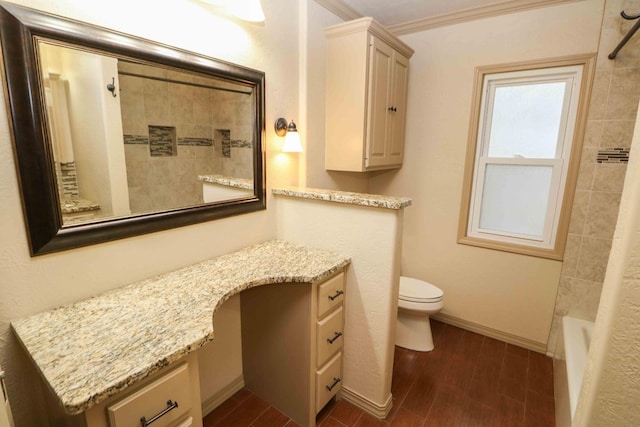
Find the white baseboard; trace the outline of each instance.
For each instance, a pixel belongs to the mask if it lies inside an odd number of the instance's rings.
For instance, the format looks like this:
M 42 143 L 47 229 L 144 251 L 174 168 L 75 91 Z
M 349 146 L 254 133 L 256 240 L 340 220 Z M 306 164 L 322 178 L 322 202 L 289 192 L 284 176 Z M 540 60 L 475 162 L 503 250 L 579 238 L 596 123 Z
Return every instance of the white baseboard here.
M 361 395 L 343 386 L 338 397 L 348 402 L 381 420 L 386 418 L 392 407 L 392 396 L 390 395 L 385 404 L 381 406 L 375 403 Z
M 515 345 L 537 352 L 544 354 L 546 354 L 546 344 L 535 341 L 504 332 L 445 314 L 439 313 L 430 317 L 436 320 L 458 327 L 509 343 Z
M 202 403 L 202 411 L 203 417 L 207 415 L 232 396 L 237 392 L 243 388 L 245 384 L 243 375 L 240 375 L 225 387 L 209 398 Z

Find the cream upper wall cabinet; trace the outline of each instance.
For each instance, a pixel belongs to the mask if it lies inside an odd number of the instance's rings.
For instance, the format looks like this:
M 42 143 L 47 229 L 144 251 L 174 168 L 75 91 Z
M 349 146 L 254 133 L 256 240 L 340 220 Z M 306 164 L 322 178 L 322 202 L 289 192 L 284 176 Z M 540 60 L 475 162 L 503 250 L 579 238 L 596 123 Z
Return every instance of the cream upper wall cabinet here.
M 327 170 L 352 171 L 358 172 L 401 167 L 403 158 L 404 134 L 405 127 L 409 58 L 413 55 L 413 50 L 390 33 L 372 18 L 363 18 L 326 28 L 328 43 L 326 126 L 326 149 L 325 166 Z

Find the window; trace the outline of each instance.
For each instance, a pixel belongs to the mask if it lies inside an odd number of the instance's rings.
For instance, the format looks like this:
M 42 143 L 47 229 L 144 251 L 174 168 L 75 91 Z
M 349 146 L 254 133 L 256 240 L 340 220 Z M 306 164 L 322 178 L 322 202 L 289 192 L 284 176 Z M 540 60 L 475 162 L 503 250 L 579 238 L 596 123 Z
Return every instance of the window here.
M 459 232 L 459 243 L 468 244 L 556 259 L 562 258 L 579 159 L 574 153 L 580 153 L 583 127 L 587 83 L 592 69 L 592 58 L 575 58 L 540 64 L 530 64 L 477 69 L 475 109 L 472 119 Z

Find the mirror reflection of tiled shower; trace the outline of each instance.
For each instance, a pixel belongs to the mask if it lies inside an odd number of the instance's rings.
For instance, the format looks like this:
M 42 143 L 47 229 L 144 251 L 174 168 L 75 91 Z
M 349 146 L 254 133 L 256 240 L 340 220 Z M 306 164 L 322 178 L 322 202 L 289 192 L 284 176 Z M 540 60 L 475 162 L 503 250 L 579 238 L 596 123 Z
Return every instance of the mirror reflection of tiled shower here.
M 126 165 L 130 204 L 132 213 L 148 212 L 195 205 L 203 203 L 202 183 L 197 179 L 198 175 L 223 175 L 238 178 L 253 179 L 253 98 L 250 92 L 227 87 L 217 80 L 120 61 L 118 67 Z

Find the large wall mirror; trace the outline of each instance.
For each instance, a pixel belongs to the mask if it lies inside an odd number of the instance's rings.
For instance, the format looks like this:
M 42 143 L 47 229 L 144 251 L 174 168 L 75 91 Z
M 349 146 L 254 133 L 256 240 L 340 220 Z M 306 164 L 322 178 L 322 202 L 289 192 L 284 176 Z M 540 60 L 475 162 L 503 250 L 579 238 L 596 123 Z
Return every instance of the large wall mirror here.
M 31 254 L 37 255 L 265 209 L 263 141 L 264 135 L 264 73 L 105 29 L 5 3 L 0 3 L 0 39 L 2 46 L 5 91 L 10 111 L 15 151 Z

